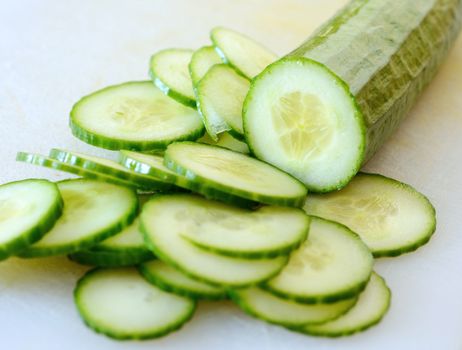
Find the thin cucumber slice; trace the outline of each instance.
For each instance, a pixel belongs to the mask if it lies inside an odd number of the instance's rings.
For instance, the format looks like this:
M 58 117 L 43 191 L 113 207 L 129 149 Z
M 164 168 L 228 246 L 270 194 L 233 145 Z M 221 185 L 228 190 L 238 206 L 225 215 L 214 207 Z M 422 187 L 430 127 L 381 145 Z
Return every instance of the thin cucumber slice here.
M 267 291 L 258 287 L 247 288 L 234 290 L 229 291 L 231 298 L 242 309 L 249 314 L 265 321 L 287 327 L 298 327 L 310 324 L 314 324 L 323 323 L 337 318 L 352 308 L 357 303 L 357 298 L 353 298 L 327 304 L 308 304 L 298 303 L 294 301 L 280 298 Z
M 232 136 L 227 132 L 222 132 L 218 137 L 218 141 L 213 140 L 207 133 L 201 138 L 197 140 L 197 142 L 209 144 L 218 146 L 232 150 L 241 153 L 245 154 L 249 154 L 249 149 L 246 143 L 237 139 Z
M 167 49 L 158 52 L 151 57 L 150 66 L 150 75 L 155 85 L 165 94 L 179 102 L 187 106 L 195 108 L 196 106 L 195 96 L 191 79 L 188 67 L 194 52 L 193 50 L 185 49 Z
M 172 185 L 149 176 L 145 176 L 129 169 L 112 160 L 80 153 L 57 149 L 52 149 L 49 154 L 50 158 L 52 158 L 67 164 L 99 173 L 105 174 L 137 184 L 141 188 L 153 190 L 167 190 L 172 189 Z
M 243 140 L 242 109 L 243 103 L 250 86 L 250 82 L 245 78 L 236 73 L 234 69 L 224 64 L 213 65 L 197 85 L 197 107 L 203 118 L 204 124 L 208 133 L 212 139 L 217 140 L 220 133 L 227 131 L 237 138 Z
M 193 278 L 160 260 L 153 260 L 139 265 L 139 271 L 147 280 L 165 291 L 197 299 L 218 300 L 227 298 L 227 293 L 225 289 L 221 287 L 215 286 Z
M 76 252 L 68 255 L 69 259 L 80 264 L 101 267 L 130 267 L 153 259 L 154 255 L 149 251 L 129 251 L 121 252 L 88 249 Z
M 191 58 L 189 65 L 189 70 L 193 86 L 197 86 L 199 82 L 207 72 L 213 65 L 223 63 L 220 57 L 212 46 L 204 46 L 194 52 Z
M 0 261 L 19 252 L 38 240 L 47 232 L 52 228 L 56 221 L 62 215 L 63 201 L 58 188 L 55 183 L 40 179 L 29 179 L 25 180 L 7 183 L 0 186 Z
M 387 177 L 376 174 L 359 173 L 343 190 L 334 193 L 319 195 L 312 195 L 303 208 L 308 214 L 317 216 L 342 223 L 358 234 L 367 245 L 375 257 L 396 256 L 413 251 L 428 242 L 435 230 L 436 226 L 435 209 L 427 198 L 410 186 Z
M 372 255 L 367 247 L 356 234 L 343 225 L 319 218 L 313 217 L 311 222 L 309 238 L 302 246 L 292 253 L 287 266 L 275 277 L 265 283 L 263 287 L 281 297 L 307 303 L 328 303 L 353 297 L 365 288 L 372 272 L 373 262 Z
M 138 205 L 138 200 L 134 191 L 128 188 L 103 182 L 86 179 L 64 180 L 57 184 L 64 201 L 64 207 L 63 214 L 50 231 L 39 241 L 18 254 L 22 257 L 38 257 L 67 254 L 86 249 L 103 240 L 119 232 L 133 221 L 136 216 Z
M 191 318 L 195 310 L 195 303 L 192 299 L 168 293 L 150 284 L 142 278 L 134 268 L 123 268 L 105 269 L 97 268 L 84 275 L 78 282 L 74 292 L 74 298 L 76 306 L 84 322 L 95 331 L 116 339 L 144 339 L 160 337 L 178 329 Z
M 211 32 L 211 39 L 217 52 L 225 63 L 229 64 L 241 74 L 249 79 L 251 79 L 262 71 L 267 66 L 276 60 L 277 56 L 261 45 L 243 34 L 221 27 L 216 27 Z
M 175 195 L 157 195 L 144 205 L 141 215 L 141 229 L 145 235 L 145 240 L 148 245 L 160 259 L 191 276 L 209 283 L 226 286 L 239 287 L 259 283 L 277 274 L 287 262 L 287 256 L 281 256 L 270 259 L 251 260 L 240 258 L 233 258 L 210 253 L 193 245 L 181 237 L 181 233 L 195 225 L 194 220 L 190 213 L 189 200 L 195 196 L 184 194 Z
M 356 305 L 343 315 L 332 321 L 317 325 L 309 325 L 296 330 L 311 335 L 332 337 L 336 337 L 350 335 L 367 329 L 380 322 L 389 309 L 391 300 L 391 292 L 383 278 L 375 273 L 373 273 L 364 291 L 360 294 Z
M 262 258 L 288 254 L 306 239 L 310 224 L 310 219 L 302 210 L 295 208 L 266 206 L 253 211 L 239 208 L 194 196 L 178 198 L 179 213 L 187 207 L 187 214 L 183 219 L 184 230 L 180 232 L 180 236 L 195 245 L 208 251 L 227 256 L 259 259 Z
M 74 136 L 92 145 L 113 150 L 126 149 L 145 151 L 164 148 L 171 142 L 182 140 L 194 140 L 202 136 L 204 129 L 201 119 L 197 111 L 179 103 L 165 95 L 149 81 L 130 82 L 105 88 L 83 98 L 75 104 L 71 112 L 70 125 Z
M 208 188 L 214 189 L 250 200 L 272 205 L 289 206 L 302 206 L 306 197 L 307 191 L 303 184 L 280 170 L 246 155 L 219 147 L 191 142 L 182 142 L 170 145 L 165 153 L 164 162 L 167 167 L 206 187 L 196 190 L 202 194 L 207 195 Z

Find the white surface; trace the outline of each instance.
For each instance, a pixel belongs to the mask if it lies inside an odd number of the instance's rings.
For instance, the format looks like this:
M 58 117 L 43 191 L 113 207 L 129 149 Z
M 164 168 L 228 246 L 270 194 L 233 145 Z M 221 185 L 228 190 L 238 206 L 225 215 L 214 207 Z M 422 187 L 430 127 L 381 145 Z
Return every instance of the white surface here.
M 61 258 L 30 260 L 11 259 L 0 264 L 0 324 L 2 349 L 186 349 L 355 349 L 420 349 L 462 350 L 462 233 L 460 227 L 462 208 L 462 157 L 462 37 L 441 71 L 397 133 L 368 165 L 367 170 L 380 172 L 411 184 L 428 196 L 436 206 L 438 217 L 437 232 L 429 244 L 412 254 L 393 259 L 384 259 L 377 262 L 376 270 L 385 277 L 393 292 L 392 309 L 380 325 L 362 334 L 340 339 L 321 339 L 304 336 L 249 318 L 229 303 L 203 303 L 193 320 L 180 331 L 162 339 L 143 342 L 115 342 L 88 330 L 80 321 L 72 302 L 72 288 L 84 269 Z M 296 46 L 317 26 L 346 1 L 340 0 L 280 0 L 228 1 L 184 0 L 166 1 L 148 0 L 118 1 L 100 0 L 42 1 L 2 0 L 0 14 L 0 137 L 2 141 L 0 183 L 32 176 L 63 180 L 67 175 L 13 161 L 18 150 L 46 152 L 53 146 L 108 155 L 71 137 L 68 127 L 68 114 L 73 103 L 85 94 L 108 85 L 128 80 L 147 79 L 148 57 L 157 50 L 169 47 L 198 47 L 208 43 L 208 30 L 215 25 L 231 26 L 255 37 L 281 55 Z

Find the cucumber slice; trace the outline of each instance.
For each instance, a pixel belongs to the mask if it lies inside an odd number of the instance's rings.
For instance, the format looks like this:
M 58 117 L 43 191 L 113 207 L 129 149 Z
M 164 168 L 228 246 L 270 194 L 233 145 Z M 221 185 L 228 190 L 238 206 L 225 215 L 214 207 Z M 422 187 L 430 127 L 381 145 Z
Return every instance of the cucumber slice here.
M 230 67 L 224 64 L 221 64 L 212 66 L 209 70 L 197 85 L 197 107 L 202 116 L 207 132 L 213 140 L 218 140 L 218 134 L 227 131 L 235 137 L 239 139 L 243 139 L 242 113 L 242 106 L 250 85 L 249 81 L 238 74 Z
M 167 167 L 180 174 L 184 175 L 189 179 L 205 186 L 197 189 L 199 193 L 207 195 L 209 188 L 224 192 L 247 199 L 268 204 L 284 206 L 302 206 L 306 196 L 307 190 L 300 182 L 276 168 L 248 156 L 219 147 L 191 142 L 183 142 L 170 145 L 165 153 L 164 162 Z
M 265 283 L 263 287 L 281 297 L 307 303 L 328 303 L 353 297 L 365 288 L 372 272 L 373 260 L 372 255 L 366 246 L 356 234 L 343 225 L 319 218 L 313 217 L 311 222 L 309 238 L 302 246 L 292 253 L 289 262 L 280 274 Z
M 96 250 L 89 249 L 76 252 L 68 255 L 69 259 L 80 264 L 101 267 L 130 267 L 150 260 L 154 258 L 154 255 L 149 251 L 132 251 L 120 252 Z
M 158 52 L 151 57 L 149 72 L 154 83 L 162 92 L 179 102 L 187 106 L 195 108 L 196 106 L 195 96 L 188 66 L 192 58 L 194 51 L 187 49 L 167 49 Z
M 74 292 L 74 299 L 78 310 L 84 322 L 95 331 L 116 339 L 144 339 L 160 337 L 178 329 L 191 318 L 195 310 L 195 304 L 194 300 L 163 291 L 145 281 L 134 268 L 105 269 L 97 268 L 84 275 L 78 282 Z
M 83 98 L 75 104 L 71 112 L 70 123 L 73 134 L 83 141 L 98 147 L 116 150 L 123 149 L 130 149 L 143 151 L 164 148 L 171 142 L 182 140 L 194 140 L 202 136 L 204 129 L 201 119 L 196 110 L 187 107 L 166 96 L 148 80 L 141 82 L 130 82 L 105 88 Z
M 193 278 L 160 260 L 153 260 L 139 265 L 139 272 L 151 283 L 166 291 L 185 296 L 198 299 L 216 300 L 225 299 L 227 295 L 225 288 L 215 286 Z
M 269 292 L 257 287 L 248 288 L 228 291 L 232 300 L 238 304 L 241 309 L 250 315 L 271 323 L 287 327 L 298 327 L 310 324 L 314 324 L 323 323 L 339 317 L 350 309 L 356 304 L 357 298 L 348 299 L 328 304 L 304 304 L 278 297 Z
M 38 240 L 48 231 L 52 228 L 56 221 L 62 215 L 63 201 L 56 184 L 46 180 L 36 179 L 25 180 L 7 183 L 0 186 L 0 261 L 8 257 L 17 253 Z
M 67 254 L 88 248 L 101 241 L 119 232 L 135 219 L 138 206 L 138 200 L 134 191 L 128 188 L 103 182 L 86 179 L 64 180 L 57 184 L 64 201 L 64 207 L 63 214 L 51 230 L 41 240 L 17 254 L 22 257 L 38 257 Z
M 429 241 L 436 228 L 436 222 L 435 209 L 427 198 L 410 186 L 387 177 L 376 174 L 359 173 L 342 191 L 321 195 L 312 195 L 303 207 L 308 214 L 317 216 L 342 223 L 358 234 L 367 245 L 375 257 L 394 256 L 413 251 Z
M 181 237 L 181 233 L 196 225 L 194 216 L 190 215 L 190 201 L 194 200 L 195 196 L 184 194 L 176 195 L 157 195 L 144 205 L 141 215 L 141 229 L 145 235 L 145 240 L 149 247 L 156 255 L 167 263 L 193 277 L 206 282 L 219 285 L 239 287 L 259 283 L 277 274 L 287 262 L 287 256 L 280 256 L 275 258 L 254 260 L 222 256 L 210 253 L 193 245 Z
M 211 32 L 211 39 L 217 52 L 225 63 L 229 64 L 231 66 L 244 76 L 250 79 L 261 72 L 264 68 L 277 59 L 277 56 L 261 45 L 243 34 L 221 27 L 216 27 Z
M 49 156 L 52 158 L 67 164 L 99 173 L 101 173 L 131 182 L 136 184 L 143 189 L 156 190 L 168 190 L 174 187 L 170 184 L 149 176 L 144 176 L 125 167 L 114 161 L 100 157 L 92 156 L 76 152 L 72 152 L 58 149 L 51 149 Z
M 189 70 L 193 86 L 197 86 L 199 82 L 207 72 L 213 65 L 223 63 L 220 57 L 212 46 L 204 46 L 194 52 L 191 58 L 189 65 Z
M 187 215 L 184 219 L 184 230 L 180 232 L 180 236 L 193 244 L 210 252 L 215 252 L 220 255 L 257 259 L 289 254 L 292 250 L 296 248 L 306 239 L 310 224 L 310 219 L 301 209 L 282 207 L 263 207 L 254 211 L 238 208 L 217 202 L 213 202 L 199 197 L 192 196 L 183 198 L 178 204 L 180 208 L 188 207 Z
M 354 307 L 340 317 L 332 321 L 317 325 L 309 325 L 296 330 L 310 335 L 334 337 L 349 335 L 365 330 L 378 323 L 379 323 L 389 309 L 391 298 L 391 291 L 387 286 L 383 278 L 375 273 L 373 273 L 369 282 L 366 288 L 359 296 L 358 301 Z
M 246 143 L 236 139 L 227 132 L 222 132 L 218 137 L 218 141 L 213 140 L 207 133 L 201 138 L 197 140 L 197 142 L 209 144 L 218 146 L 229 149 L 233 151 L 245 154 L 249 154 L 249 149 Z

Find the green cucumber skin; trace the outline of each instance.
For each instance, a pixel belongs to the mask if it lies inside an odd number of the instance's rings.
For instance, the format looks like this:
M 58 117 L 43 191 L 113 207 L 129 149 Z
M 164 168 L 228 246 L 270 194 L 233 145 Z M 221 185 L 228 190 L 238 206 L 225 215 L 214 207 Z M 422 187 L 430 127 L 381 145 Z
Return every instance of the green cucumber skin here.
M 154 256 L 150 251 L 142 249 L 135 249 L 117 252 L 113 251 L 94 250 L 90 249 L 76 252 L 68 255 L 70 260 L 80 264 L 92 266 L 105 267 L 127 267 L 137 265 L 146 261 L 153 260 Z
M 366 145 L 363 164 L 371 157 L 397 128 L 402 120 L 409 111 L 423 90 L 433 78 L 455 40 L 462 24 L 462 0 L 424 0 L 419 9 L 415 1 L 409 0 L 398 1 L 390 0 L 353 0 L 330 20 L 322 26 L 302 45 L 287 56 L 293 59 L 311 59 L 324 65 L 340 77 L 350 88 L 362 113 L 367 128 Z M 367 41 L 381 41 L 380 35 L 376 32 L 372 35 L 363 33 L 369 30 L 354 18 L 369 5 L 372 7 L 369 26 L 379 28 L 383 31 L 400 29 L 409 30 L 409 35 L 405 37 L 397 35 L 399 41 L 394 41 L 391 33 L 386 39 L 385 47 L 381 48 Z M 350 30 L 346 36 L 340 33 L 342 27 L 349 24 L 359 24 L 356 34 Z M 344 50 L 339 50 L 337 46 L 331 44 L 326 49 L 326 42 L 330 39 L 337 43 L 350 42 Z M 381 56 L 389 57 L 383 66 L 370 61 Z M 422 21 L 416 26 L 407 23 L 420 19 Z M 391 18 L 381 15 L 385 8 L 388 14 Z
M 59 217 L 61 216 L 64 204 L 58 188 L 55 184 L 56 190 L 56 200 L 54 206 L 52 206 L 37 226 L 30 228 L 27 232 L 23 232 L 19 237 L 5 244 L 0 247 L 0 261 L 5 259 L 20 252 L 39 240 L 52 228 Z M 21 183 L 23 181 L 28 181 L 47 182 L 52 183 L 47 180 L 41 179 L 29 179 L 27 180 L 23 180 L 11 182 L 1 186 L 7 186 L 11 184 Z
M 170 97 L 180 103 L 188 107 L 195 108 L 196 108 L 196 101 L 189 98 L 178 92 L 173 90 L 161 81 L 155 74 L 152 69 L 150 69 L 149 74 L 152 80 L 154 85 L 166 95 Z

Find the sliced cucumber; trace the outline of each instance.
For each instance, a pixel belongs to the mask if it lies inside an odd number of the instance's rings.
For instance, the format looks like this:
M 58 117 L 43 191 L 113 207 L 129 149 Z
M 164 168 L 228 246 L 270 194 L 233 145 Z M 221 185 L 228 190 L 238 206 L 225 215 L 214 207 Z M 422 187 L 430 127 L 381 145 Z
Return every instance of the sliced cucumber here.
M 140 174 L 125 167 L 114 161 L 100 157 L 92 156 L 80 153 L 57 149 L 51 149 L 49 156 L 52 158 L 67 164 L 99 173 L 105 174 L 137 184 L 141 188 L 153 190 L 168 190 L 174 187 L 170 184 L 162 181 L 153 177 Z
M 211 39 L 218 54 L 219 54 L 223 61 L 231 66 L 244 76 L 250 79 L 261 72 L 264 68 L 277 59 L 277 56 L 264 47 L 248 37 L 232 30 L 221 27 L 216 27 L 211 32 Z
M 367 245 L 375 257 L 390 256 L 395 256 L 412 251 L 428 242 L 435 230 L 436 224 L 435 210 L 427 198 L 410 186 L 392 179 L 376 174 L 359 173 L 342 191 L 321 195 L 312 195 L 303 207 L 307 213 L 342 223 L 358 234 Z
M 300 182 L 276 168 L 248 156 L 219 147 L 191 142 L 183 142 L 170 145 L 165 153 L 164 161 L 167 167 L 206 187 L 201 187 L 196 190 L 206 196 L 209 188 L 247 199 L 273 205 L 290 206 L 302 206 L 305 199 L 307 190 Z
M 160 288 L 166 291 L 185 296 L 200 299 L 217 300 L 226 298 L 227 294 L 226 290 L 221 287 L 215 286 L 193 278 L 160 260 L 153 260 L 139 265 L 139 270 L 146 279 Z
M 339 317 L 353 307 L 357 301 L 357 297 L 328 304 L 304 304 L 278 297 L 269 292 L 257 287 L 248 288 L 233 290 L 229 291 L 231 298 L 247 313 L 262 320 L 287 327 L 298 327 L 310 324 L 314 324 L 323 323 Z
M 197 86 L 199 82 L 207 72 L 213 65 L 223 63 L 220 57 L 212 46 L 204 46 L 194 52 L 191 58 L 189 65 L 189 70 L 193 86 Z
M 150 284 L 142 278 L 136 270 L 132 268 L 104 269 L 99 268 L 90 271 L 79 280 L 74 292 L 74 299 L 78 310 L 86 325 L 98 332 L 116 339 L 145 339 L 159 337 L 178 329 L 191 318 L 195 310 L 195 303 L 192 299 L 165 292 Z
M 249 81 L 238 74 L 230 67 L 224 64 L 220 64 L 212 66 L 209 70 L 197 85 L 197 107 L 202 116 L 207 132 L 213 140 L 218 140 L 218 134 L 227 131 L 235 137 L 243 140 L 242 111 L 243 102 L 250 86 Z
M 103 182 L 86 179 L 64 180 L 57 184 L 64 201 L 64 207 L 63 214 L 51 230 L 41 240 L 17 254 L 22 257 L 38 257 L 73 253 L 77 251 L 86 249 L 103 240 L 115 234 L 131 223 L 136 216 L 138 205 L 138 200 L 134 191 L 128 188 Z
M 165 94 L 171 97 L 177 101 L 187 106 L 194 108 L 196 105 L 195 96 L 191 79 L 188 67 L 194 52 L 193 50 L 185 49 L 167 49 L 158 52 L 151 57 L 150 66 L 150 75 L 155 85 Z
M 130 82 L 105 88 L 83 98 L 75 104 L 71 112 L 70 124 L 73 134 L 84 142 L 107 149 L 130 149 L 143 151 L 164 148 L 171 142 L 181 140 L 194 140 L 202 136 L 204 129 L 201 119 L 196 110 L 187 107 L 166 96 L 148 80 L 141 82 Z
M 334 337 L 349 335 L 362 331 L 378 323 L 384 316 L 389 309 L 391 298 L 391 292 L 387 286 L 383 278 L 373 272 L 370 280 L 365 289 L 359 296 L 358 301 L 355 306 L 343 315 L 332 321 L 317 325 L 309 325 L 296 330 L 310 335 Z
M 214 284 L 237 287 L 249 285 L 261 282 L 277 274 L 287 262 L 287 257 L 283 256 L 267 259 L 252 260 L 240 258 L 234 258 L 213 254 L 195 246 L 181 237 L 181 233 L 195 226 L 194 217 L 190 213 L 190 206 L 187 201 L 195 196 L 184 194 L 176 195 L 157 195 L 144 205 L 141 215 L 141 228 L 145 235 L 145 241 L 158 257 L 189 275 L 200 280 Z
M 38 240 L 47 232 L 52 228 L 56 221 L 62 215 L 63 201 L 58 188 L 55 183 L 40 179 L 29 179 L 25 180 L 7 183 L 0 186 L 0 261 L 8 257 L 17 253 Z
M 275 277 L 265 283 L 264 288 L 281 297 L 307 303 L 321 303 L 332 302 L 353 297 L 365 288 L 372 272 L 373 260 L 372 255 L 366 246 L 357 235 L 344 226 L 324 219 L 313 217 L 311 222 L 309 238 L 302 246 L 292 253 L 287 266 Z
M 249 153 L 249 149 L 246 143 L 236 139 L 227 132 L 222 132 L 218 137 L 218 141 L 214 141 L 207 133 L 201 138 L 197 140 L 197 142 L 209 144 L 218 146 L 232 150 L 240 153 L 247 154 Z
M 154 255 L 149 251 L 128 251 L 124 252 L 120 251 L 119 252 L 88 249 L 89 250 L 82 250 L 68 255 L 69 259 L 80 264 L 101 267 L 130 267 L 153 259 Z

